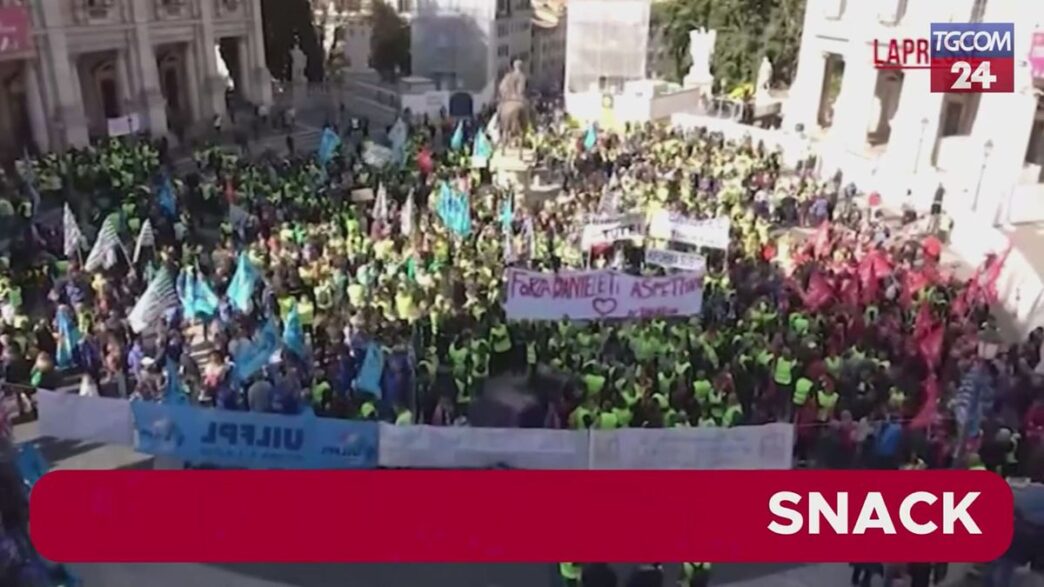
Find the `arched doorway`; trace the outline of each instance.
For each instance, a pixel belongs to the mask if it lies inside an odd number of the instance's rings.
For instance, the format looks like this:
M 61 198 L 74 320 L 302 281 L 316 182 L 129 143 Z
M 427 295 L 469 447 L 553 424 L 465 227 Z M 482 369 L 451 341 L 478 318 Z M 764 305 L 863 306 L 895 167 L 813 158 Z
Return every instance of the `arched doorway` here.
M 458 92 L 451 95 L 449 101 L 449 115 L 455 118 L 473 117 L 473 98 L 468 92 Z
M 31 133 L 26 98 L 26 82 L 23 68 L 20 62 L 9 62 L 0 66 L 0 111 L 0 157 L 4 161 L 11 161 L 21 156 L 23 149 L 27 148 L 31 142 Z
M 84 111 L 87 118 L 89 134 L 97 137 L 108 135 L 108 119 L 118 118 L 124 114 L 120 91 L 119 80 L 114 52 L 84 54 L 78 62 Z
M 193 116 L 192 109 L 188 96 L 188 89 L 183 46 L 167 48 L 158 52 L 157 65 L 161 90 L 165 100 L 168 126 L 176 132 L 190 124 Z

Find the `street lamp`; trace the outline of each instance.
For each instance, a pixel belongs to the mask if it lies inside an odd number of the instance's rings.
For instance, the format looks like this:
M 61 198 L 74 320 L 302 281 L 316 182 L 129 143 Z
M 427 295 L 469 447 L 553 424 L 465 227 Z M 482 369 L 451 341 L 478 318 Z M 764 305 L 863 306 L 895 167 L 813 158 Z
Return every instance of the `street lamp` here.
M 915 161 L 914 175 L 918 174 L 921 159 L 923 144 L 927 126 L 930 121 L 926 116 L 920 120 L 921 128 Z
M 990 139 L 988 139 L 983 146 L 983 159 L 977 184 L 972 209 L 973 211 L 977 211 L 978 204 L 981 190 L 981 187 L 988 161 L 994 147 L 994 142 Z

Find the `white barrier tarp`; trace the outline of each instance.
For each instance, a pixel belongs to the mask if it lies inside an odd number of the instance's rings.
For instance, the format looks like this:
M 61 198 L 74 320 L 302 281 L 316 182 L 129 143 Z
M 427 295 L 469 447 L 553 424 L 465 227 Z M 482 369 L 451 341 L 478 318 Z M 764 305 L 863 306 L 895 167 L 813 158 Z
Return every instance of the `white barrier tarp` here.
M 38 429 L 41 435 L 63 439 L 131 446 L 133 442 L 133 430 L 131 404 L 127 399 L 96 397 L 84 397 L 71 393 L 38 390 L 36 396 L 39 415 Z
M 592 469 L 788 469 L 792 467 L 793 427 L 788 424 L 766 424 L 768 425 L 724 428 L 623 429 L 591 432 L 591 451 L 590 464 Z
M 398 426 L 382 424 L 379 431 L 379 466 L 394 468 L 489 468 L 500 466 L 529 469 L 586 469 L 588 465 L 588 434 L 584 431 L 528 429 L 514 429 L 420 426 Z

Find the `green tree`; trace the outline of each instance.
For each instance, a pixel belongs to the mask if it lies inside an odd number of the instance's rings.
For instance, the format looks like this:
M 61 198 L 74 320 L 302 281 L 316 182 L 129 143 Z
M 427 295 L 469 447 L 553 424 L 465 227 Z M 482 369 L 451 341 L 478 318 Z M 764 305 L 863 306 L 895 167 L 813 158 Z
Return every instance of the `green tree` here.
M 380 74 L 383 79 L 390 80 L 394 79 L 397 74 L 409 74 L 411 65 L 410 44 L 410 26 L 398 13 L 395 9 L 382 0 L 374 0 L 372 7 L 372 28 L 370 66 Z
M 652 26 L 660 27 L 669 52 L 673 58 L 678 79 L 682 78 L 691 65 L 689 54 L 689 32 L 700 27 L 717 30 L 717 40 L 711 66 L 717 80 L 726 86 L 720 89 L 727 91 L 741 83 L 754 81 L 762 58 L 768 56 L 774 67 L 774 81 L 788 81 L 793 78 L 800 44 L 805 0 L 666 0 L 653 5 Z

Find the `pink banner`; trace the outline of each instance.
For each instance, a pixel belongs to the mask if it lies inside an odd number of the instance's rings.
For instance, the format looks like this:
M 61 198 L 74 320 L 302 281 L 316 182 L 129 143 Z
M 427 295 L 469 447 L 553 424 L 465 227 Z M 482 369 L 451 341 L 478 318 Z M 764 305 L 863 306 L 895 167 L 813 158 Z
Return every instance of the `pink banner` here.
M 24 7 L 6 7 L 0 9 L 0 55 L 4 55 L 23 52 L 32 49 L 31 25 L 28 10 Z
M 1029 59 L 1029 63 L 1035 78 L 1039 78 L 1044 77 L 1044 31 L 1033 34 Z
M 510 320 L 592 320 L 673 316 L 687 316 L 700 313 L 702 305 L 702 278 L 698 273 L 686 272 L 664 277 L 638 277 L 611 270 L 547 273 L 515 269 L 508 269 L 506 312 Z

